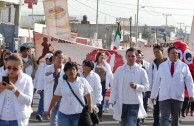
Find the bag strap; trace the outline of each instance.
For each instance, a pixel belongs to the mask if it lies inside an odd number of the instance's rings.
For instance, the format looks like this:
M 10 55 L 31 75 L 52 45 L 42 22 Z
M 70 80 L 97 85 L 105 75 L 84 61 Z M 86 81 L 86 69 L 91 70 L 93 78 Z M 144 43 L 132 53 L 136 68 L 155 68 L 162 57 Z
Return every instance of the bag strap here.
M 85 106 L 78 97 L 75 93 L 67 80 L 66 81 L 71 91 L 76 98 L 83 107 Z

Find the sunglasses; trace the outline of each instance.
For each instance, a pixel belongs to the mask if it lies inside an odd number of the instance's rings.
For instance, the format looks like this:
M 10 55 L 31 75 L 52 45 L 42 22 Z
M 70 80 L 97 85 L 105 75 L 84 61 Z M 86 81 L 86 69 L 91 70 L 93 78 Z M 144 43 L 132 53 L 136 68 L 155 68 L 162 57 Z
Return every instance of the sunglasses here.
M 13 70 L 14 71 L 18 71 L 18 68 L 17 67 L 13 67 L 9 66 L 6 68 L 10 71 Z

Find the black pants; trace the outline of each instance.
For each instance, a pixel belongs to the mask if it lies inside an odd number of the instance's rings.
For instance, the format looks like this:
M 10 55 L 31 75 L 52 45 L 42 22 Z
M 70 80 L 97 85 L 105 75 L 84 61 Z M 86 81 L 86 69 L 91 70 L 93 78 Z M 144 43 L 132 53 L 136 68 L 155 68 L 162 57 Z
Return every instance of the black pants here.
M 184 100 L 181 112 L 184 113 L 186 109 L 190 108 L 189 107 L 189 98 L 184 98 Z

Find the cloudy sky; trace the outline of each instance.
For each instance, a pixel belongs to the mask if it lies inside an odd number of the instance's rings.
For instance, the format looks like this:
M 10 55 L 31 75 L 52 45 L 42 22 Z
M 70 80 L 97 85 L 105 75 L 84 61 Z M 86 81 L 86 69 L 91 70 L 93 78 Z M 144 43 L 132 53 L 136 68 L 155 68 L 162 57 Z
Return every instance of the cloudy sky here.
M 168 25 L 171 25 L 179 27 L 181 26 L 177 23 L 184 23 L 182 27 L 186 26 L 191 26 L 192 21 L 194 13 L 194 0 L 139 0 L 140 4 L 139 9 L 140 7 L 139 16 L 139 24 L 142 25 L 146 24 L 149 25 L 165 25 L 166 23 L 166 18 L 163 14 L 169 14 L 172 15 L 168 17 Z M 120 17 L 129 18 L 131 15 L 133 19 L 133 25 L 135 22 L 135 15 L 137 11 L 137 0 L 99 0 L 99 23 L 115 23 L 117 17 Z M 69 15 L 81 17 L 83 15 L 87 15 L 89 20 L 94 21 L 95 23 L 96 17 L 96 12 L 97 0 L 68 0 Z M 44 0 L 39 0 L 38 5 L 34 6 L 34 14 L 44 14 L 42 2 Z M 31 13 L 31 10 L 27 9 L 27 6 L 23 6 L 22 9 L 22 14 L 25 15 Z M 187 29 L 187 31 L 189 31 L 189 27 Z

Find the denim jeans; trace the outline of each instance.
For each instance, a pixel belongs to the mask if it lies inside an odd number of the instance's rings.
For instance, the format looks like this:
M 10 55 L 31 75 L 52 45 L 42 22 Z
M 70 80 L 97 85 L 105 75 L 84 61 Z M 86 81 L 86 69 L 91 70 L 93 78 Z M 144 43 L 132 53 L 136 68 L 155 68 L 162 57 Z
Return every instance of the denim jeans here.
M 137 125 L 137 121 L 139 108 L 139 104 L 123 104 L 122 110 L 122 114 L 121 119 L 120 126 L 135 126 Z
M 157 99 L 155 106 L 154 104 L 154 110 L 153 115 L 154 121 L 153 126 L 160 126 L 160 116 L 159 118 L 160 115 L 159 102 Z
M 104 105 L 104 101 L 107 88 L 106 90 L 106 81 L 102 81 L 104 82 L 101 82 L 102 88 L 102 93 L 103 101 L 102 99 L 101 104 L 98 108 L 100 109 L 98 110 L 103 110 L 104 108 L 103 109 Z
M 80 118 L 80 114 L 76 114 L 68 115 L 64 114 L 59 111 L 58 114 L 58 126 L 78 126 L 79 118 Z
M 40 98 L 37 112 L 37 115 L 39 115 L 43 116 L 44 114 L 44 91 L 43 89 L 40 93 Z
M 18 126 L 18 124 L 17 120 L 9 121 L 1 120 L 0 118 L 0 126 Z
M 171 126 L 179 126 L 179 122 L 180 112 L 182 105 L 183 102 L 181 101 L 176 100 L 172 99 L 167 99 L 169 100 L 160 101 L 159 103 L 161 115 L 160 126 L 169 126 L 169 120 L 170 114 L 172 119 L 171 123 Z
M 51 113 L 50 122 L 50 126 L 58 126 L 58 116 L 60 101 L 61 101 L 60 99 L 53 109 Z

